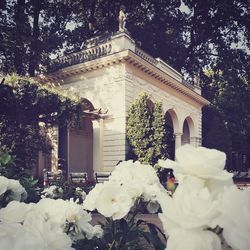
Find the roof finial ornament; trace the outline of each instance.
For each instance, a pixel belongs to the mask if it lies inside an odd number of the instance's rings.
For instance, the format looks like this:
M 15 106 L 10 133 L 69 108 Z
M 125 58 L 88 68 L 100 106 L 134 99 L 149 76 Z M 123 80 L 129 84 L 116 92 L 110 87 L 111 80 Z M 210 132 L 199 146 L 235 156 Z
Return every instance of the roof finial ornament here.
M 119 20 L 119 31 L 122 32 L 127 31 L 126 27 L 125 29 L 126 24 L 127 14 L 125 13 L 126 9 L 124 5 L 121 5 L 120 8 L 118 20 Z

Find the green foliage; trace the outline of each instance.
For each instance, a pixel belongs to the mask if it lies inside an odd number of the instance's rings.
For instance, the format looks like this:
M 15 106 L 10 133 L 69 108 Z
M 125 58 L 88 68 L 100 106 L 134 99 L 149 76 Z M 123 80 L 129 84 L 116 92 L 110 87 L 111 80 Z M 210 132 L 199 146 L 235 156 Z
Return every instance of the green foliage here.
M 203 110 L 203 124 L 202 128 L 203 134 L 203 145 L 209 148 L 213 148 L 227 153 L 231 152 L 232 148 L 232 141 L 227 127 L 225 121 L 222 116 L 216 109 L 211 106 L 209 107 L 205 107 Z
M 37 157 L 40 150 L 46 153 L 50 151 L 51 147 L 51 141 L 46 132 L 47 128 L 56 124 L 59 124 L 63 126 L 68 126 L 76 124 L 82 113 L 82 106 L 79 100 L 65 94 L 54 87 L 41 85 L 32 79 L 14 75 L 7 78 L 5 82 L 0 85 L 0 146 L 7 149 L 11 154 L 16 156 L 17 160 L 16 164 L 30 170 L 37 162 Z M 42 130 L 40 124 L 44 124 L 43 129 Z
M 250 144 L 248 125 L 249 107 L 248 103 L 249 81 L 249 9 L 247 0 L 230 1 L 226 0 L 217 1 L 213 0 L 187 0 L 179 1 L 161 0 L 157 1 L 153 0 L 132 1 L 128 0 L 111 0 L 107 1 L 97 0 L 84 1 L 80 0 L 54 1 L 13 0 L 1 2 L 0 35 L 0 73 L 9 73 L 16 72 L 22 75 L 34 75 L 45 70 L 50 64 L 50 56 L 66 54 L 79 51 L 82 43 L 91 37 L 109 32 L 118 31 L 118 15 L 120 4 L 126 5 L 127 19 L 127 28 L 138 45 L 148 53 L 155 57 L 160 57 L 178 70 L 185 74 L 187 80 L 192 81 L 193 75 L 199 75 L 202 80 L 202 88 L 204 96 L 219 110 L 227 124 L 233 142 L 232 147 L 243 152 Z M 218 85 L 210 86 L 209 81 L 204 80 L 203 70 L 209 68 L 215 72 L 222 71 L 227 86 Z M 225 102 L 230 99 L 230 106 Z M 91 23 L 94 29 L 89 29 Z M 237 84 L 243 81 L 246 84 Z M 246 116 L 247 122 L 242 118 Z M 214 74 L 213 79 L 218 78 Z M 223 91 L 223 95 L 217 95 Z M 44 67 L 39 67 L 40 63 Z
M 9 179 L 14 179 L 19 181 L 20 183 L 25 189 L 27 193 L 27 197 L 25 201 L 29 203 L 30 202 L 37 202 L 40 198 L 38 184 L 38 180 L 33 178 L 31 175 L 31 171 L 28 170 L 22 167 L 22 166 L 17 159 L 6 152 L 0 152 L 0 175 L 7 177 Z M 9 195 L 8 192 L 4 195 L 7 197 Z M 4 200 L 6 199 L 1 199 Z
M 152 122 L 153 136 L 153 140 L 152 144 L 154 148 L 155 152 L 155 156 L 157 159 L 164 158 L 162 159 L 167 158 L 167 147 L 165 139 L 166 136 L 165 121 L 163 114 L 162 108 L 162 104 L 160 103 L 155 103 L 153 109 L 152 115 L 153 117 Z
M 138 97 L 132 105 L 128 112 L 127 121 L 127 135 L 129 142 L 136 157 L 140 162 L 149 164 L 154 165 L 158 162 L 158 159 L 166 157 L 165 133 L 164 124 L 164 118 L 162 112 L 162 105 L 159 103 L 153 104 L 149 103 L 149 99 L 147 94 L 143 93 Z
M 138 97 L 135 102 L 131 107 L 128 112 L 127 123 L 127 136 L 130 144 L 136 156 L 139 161 L 149 163 L 151 158 L 153 154 L 153 150 L 151 146 L 152 139 L 151 122 L 152 117 L 151 116 L 150 111 L 147 104 L 148 97 L 145 93 Z
M 0 151 L 0 175 L 4 176 L 10 179 L 15 179 L 19 180 L 20 179 L 28 176 L 29 172 L 24 169 L 21 165 L 16 164 L 16 158 L 10 155 L 8 152 Z
M 246 155 L 249 163 L 250 155 L 249 145 L 250 141 L 250 99 L 249 76 L 249 63 L 242 53 L 229 55 L 228 56 L 229 63 L 223 65 L 224 69 L 212 70 L 206 71 L 206 77 L 204 80 L 203 94 L 211 100 L 211 109 L 204 109 L 204 114 L 203 125 L 204 129 L 203 133 L 204 141 L 204 146 L 212 147 L 220 149 L 226 152 L 231 156 L 232 151 L 240 155 Z M 246 62 L 242 66 L 240 62 Z M 234 64 L 230 64 L 233 60 Z M 219 64 L 217 67 L 220 68 Z
M 48 1 L 14 0 L 3 3 L 0 24 L 1 37 L 0 50 L 0 57 L 2 61 L 0 71 L 8 73 L 13 72 L 24 75 L 28 73 L 32 76 L 39 71 L 39 64 L 48 65 L 50 54 L 59 55 L 64 50 L 68 53 L 79 51 L 82 42 L 94 35 L 102 34 L 107 31 L 118 31 L 118 16 L 120 4 L 125 5 L 128 14 L 127 27 L 137 42 L 141 44 L 142 48 L 155 57 L 160 57 L 165 60 L 178 70 L 182 69 L 191 76 L 198 74 L 204 66 L 220 62 L 226 62 L 223 55 L 237 46 L 243 51 L 249 44 L 249 9 L 247 0 L 231 1 L 223 0 L 219 1 L 211 0 L 200 1 L 196 0 L 173 1 L 167 0 L 144 0 L 138 1 L 122 0 L 111 0 L 107 1 L 97 0 L 84 1 L 80 0 L 54 1 Z M 93 29 L 89 29 L 91 23 Z

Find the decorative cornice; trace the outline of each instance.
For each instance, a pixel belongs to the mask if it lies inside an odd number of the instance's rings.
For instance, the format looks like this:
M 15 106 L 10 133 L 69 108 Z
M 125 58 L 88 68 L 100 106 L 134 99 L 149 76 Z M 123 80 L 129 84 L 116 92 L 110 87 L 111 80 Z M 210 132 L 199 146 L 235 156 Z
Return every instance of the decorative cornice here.
M 126 50 L 119 52 L 88 61 L 71 66 L 60 69 L 55 72 L 48 75 L 40 79 L 41 82 L 45 83 L 48 81 L 57 83 L 61 86 L 63 84 L 62 79 L 70 77 L 80 74 L 97 70 L 103 68 L 124 63 L 129 64 L 143 72 L 143 73 L 172 88 L 186 96 L 194 100 L 203 106 L 209 104 L 210 102 L 194 91 L 192 85 L 188 87 L 189 86 L 184 85 L 180 76 L 181 76 L 178 72 L 174 74 L 168 73 L 164 70 L 157 66 L 156 62 L 152 62 L 143 58 L 138 54 L 130 50 Z

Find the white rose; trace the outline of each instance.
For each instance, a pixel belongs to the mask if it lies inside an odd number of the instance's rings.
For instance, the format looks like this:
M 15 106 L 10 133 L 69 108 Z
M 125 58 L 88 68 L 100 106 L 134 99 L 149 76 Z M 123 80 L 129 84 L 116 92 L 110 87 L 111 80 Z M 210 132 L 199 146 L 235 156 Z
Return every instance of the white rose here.
M 105 183 L 98 183 L 88 194 L 85 199 L 83 203 L 83 208 L 87 210 L 92 211 L 96 208 L 96 201 L 98 200 L 99 196 L 100 193 L 103 188 L 104 184 Z
M 96 208 L 100 213 L 106 217 L 112 217 L 114 220 L 123 218 L 126 214 L 127 215 L 130 209 L 133 205 L 134 200 L 131 197 L 126 191 L 126 189 L 122 186 L 121 185 L 114 182 L 107 182 L 103 184 L 103 189 L 100 191 L 98 199 L 96 201 Z
M 220 240 L 217 235 L 209 231 L 204 231 L 200 229 L 192 230 L 187 230 L 180 228 L 179 228 L 172 231 L 167 241 L 167 248 L 166 250 L 215 250 L 221 250 L 221 244 Z
M 223 228 L 223 234 L 226 241 L 233 249 L 238 250 L 249 250 L 250 248 L 250 216 L 250 189 L 240 190 L 235 186 L 229 187 L 231 188 L 226 188 L 221 200 L 221 204 L 219 209 L 221 214 L 217 221 L 216 221 L 219 226 Z
M 31 203 L 28 204 L 17 201 L 11 201 L 7 206 L 7 207 L 1 209 L 0 212 L 0 219 L 1 221 L 10 222 L 18 222 L 20 223 L 24 221 L 28 213 L 33 209 L 34 205 L 35 204 Z
M 134 200 L 142 195 L 147 201 L 155 198 L 160 191 L 161 187 L 158 177 L 154 169 L 149 165 L 144 165 L 139 162 L 132 162 L 132 160 L 128 160 L 130 161 L 125 161 L 119 164 L 112 173 L 109 179 L 112 182 L 116 182 L 124 186 Z
M 168 161 L 171 167 L 174 169 L 175 173 L 186 175 L 191 175 L 206 179 L 211 178 L 221 180 L 226 180 L 232 178 L 232 174 L 228 173 L 229 172 L 223 170 L 225 165 L 226 157 L 225 153 L 214 149 L 210 149 L 203 147 L 194 147 L 189 144 L 187 144 L 179 148 L 178 148 L 176 153 L 177 163 L 170 162 L 169 160 L 167 161 L 160 160 L 161 167 L 162 165 L 167 167 Z
M 45 249 L 62 250 L 70 250 L 74 248 L 71 248 L 72 242 L 69 236 L 64 232 L 63 233 L 63 229 L 60 225 L 49 220 L 48 221 L 45 219 L 43 214 L 33 211 L 28 214 L 28 215 L 26 219 L 23 224 L 23 227 L 27 228 L 31 231 L 32 231 L 36 238 L 42 238 L 46 247 Z
M 124 186 L 124 188 L 126 188 L 128 193 L 130 194 L 131 198 L 136 199 L 136 198 L 141 196 L 143 189 L 142 185 L 141 184 L 138 179 L 136 168 L 134 163 L 133 163 L 131 159 L 130 161 L 125 161 L 116 166 L 116 167 L 109 178 L 109 182 L 114 182 Z
M 218 200 L 214 200 L 208 189 L 204 185 L 204 181 L 195 177 L 189 177 L 186 182 L 179 186 L 174 193 L 173 197 L 165 196 L 159 201 L 161 205 L 163 213 L 159 215 L 159 216 L 163 223 L 164 229 L 169 234 L 171 230 L 177 227 L 188 229 L 210 226 L 212 222 L 218 215 L 218 208 L 219 202 Z
M 174 174 L 177 178 L 179 182 L 185 175 L 194 176 L 206 180 L 206 186 L 217 193 L 225 187 L 223 186 L 228 186 L 233 185 L 233 179 L 232 181 L 233 174 L 227 172 L 224 168 L 226 159 L 226 155 L 222 152 L 214 149 L 210 149 L 202 147 L 198 147 L 196 148 L 188 144 L 178 148 L 176 153 L 177 163 L 169 160 L 160 160 L 159 165 L 163 167 L 170 168 L 174 169 Z
M 19 182 L 19 181 L 13 179 L 9 179 L 8 190 L 11 190 L 11 192 L 9 196 L 10 199 L 13 200 L 22 201 L 26 199 L 27 198 L 27 194 L 25 189 L 24 188 Z
M 81 217 L 82 216 L 84 216 L 86 221 L 90 221 L 91 217 L 87 212 L 83 210 L 82 206 L 73 202 L 65 200 L 59 199 L 55 200 L 47 198 L 40 200 L 37 204 L 35 209 L 42 214 L 46 215 L 50 221 L 63 225 L 65 224 L 66 220 L 71 221 L 76 220 L 74 221 L 78 221 Z
M 27 227 L 25 227 L 18 223 L 12 223 L 0 222 L 0 249 L 5 249 L 18 250 L 22 249 L 29 250 L 49 250 L 45 243 L 43 238 L 35 233 Z
M 0 176 L 0 196 L 6 192 L 8 187 L 9 180 L 5 177 L 4 176 Z

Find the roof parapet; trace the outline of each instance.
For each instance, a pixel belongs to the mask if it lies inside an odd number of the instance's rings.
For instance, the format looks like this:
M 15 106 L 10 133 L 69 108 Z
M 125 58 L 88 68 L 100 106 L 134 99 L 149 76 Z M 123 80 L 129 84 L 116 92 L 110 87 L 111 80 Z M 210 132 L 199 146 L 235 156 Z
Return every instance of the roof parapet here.
M 88 40 L 83 43 L 79 52 L 73 53 L 53 60 L 51 66 L 49 70 L 51 74 L 52 73 L 60 69 L 83 63 L 114 54 L 127 50 L 131 51 L 144 60 L 159 69 L 173 78 L 184 85 L 194 90 L 195 86 L 184 81 L 181 73 L 176 70 L 169 65 L 160 58 L 155 58 L 150 55 L 137 46 L 135 42 L 131 37 L 128 32 L 124 31 L 125 32 L 107 33 L 101 36 L 95 37 Z

